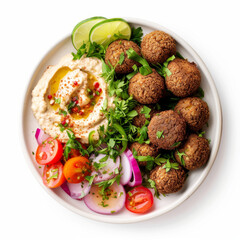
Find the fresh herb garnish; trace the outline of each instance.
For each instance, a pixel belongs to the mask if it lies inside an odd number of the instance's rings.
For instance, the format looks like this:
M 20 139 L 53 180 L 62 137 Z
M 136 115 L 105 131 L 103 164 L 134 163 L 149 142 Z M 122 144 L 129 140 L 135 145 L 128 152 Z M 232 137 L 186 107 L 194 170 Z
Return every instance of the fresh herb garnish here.
M 63 132 L 66 128 L 68 125 L 68 123 L 65 123 L 64 125 L 61 123 L 58 124 L 58 125 L 60 129 L 61 132 Z
M 92 186 L 93 181 L 95 177 L 95 175 L 91 175 L 93 176 L 86 176 L 85 178 L 88 182 L 89 187 L 91 184 Z
M 71 149 L 75 149 L 79 150 L 82 156 L 89 155 L 89 154 L 88 150 L 84 149 L 79 141 L 77 141 L 75 136 L 73 132 L 71 131 L 73 130 L 67 129 L 66 131 L 69 139 L 66 144 L 65 147 L 64 152 L 64 156 L 65 160 L 67 160 L 70 152 L 71 152 Z
M 56 104 L 60 104 L 61 102 L 61 98 L 54 98 L 54 100 Z
M 204 92 L 202 88 L 200 87 L 199 87 L 196 92 L 194 96 L 200 98 L 200 99 L 204 98 Z
M 169 147 L 176 147 L 180 145 L 181 143 L 181 141 L 177 142 L 176 142 L 172 145 Z
M 151 108 L 148 107 L 144 105 L 141 110 L 140 113 L 145 115 L 146 120 L 147 119 L 151 117 L 150 116 Z
M 157 131 L 156 135 L 159 140 L 161 137 L 164 138 L 163 131 Z
M 61 115 L 67 116 L 67 112 L 61 109 L 60 108 L 58 114 Z
M 131 32 L 131 36 L 130 40 L 134 42 L 139 45 L 141 44 L 143 33 L 143 31 L 141 27 L 135 28 L 136 27 L 132 27 L 131 30 L 132 30 Z
M 178 58 L 183 59 L 185 58 L 178 52 L 177 51 L 175 56 Z
M 73 108 L 76 106 L 76 102 L 74 101 L 70 101 L 70 102 L 67 107 L 69 113 L 71 113 Z
M 52 175 L 47 178 L 47 182 L 48 182 L 52 179 L 57 179 L 58 177 L 58 169 L 52 169 L 51 172 L 54 173 L 56 173 Z
M 73 61 L 74 60 L 80 59 L 85 53 L 86 55 L 86 57 L 96 57 L 100 59 L 104 58 L 106 50 L 104 46 L 101 45 L 96 43 L 97 42 L 90 43 L 92 42 L 88 42 L 87 44 L 85 43 L 78 49 L 76 54 L 72 52 L 73 57 Z
M 173 56 L 170 57 L 162 64 L 159 63 L 154 65 L 154 68 L 155 66 L 157 72 L 162 76 L 165 78 L 166 76 L 170 76 L 172 74 L 168 68 L 168 66 L 169 62 L 174 60 L 175 58 L 174 54 Z
M 170 160 L 167 160 L 167 163 L 162 167 L 166 169 L 166 172 L 168 172 L 172 169 L 174 169 L 178 170 L 179 168 L 179 164 L 176 162 L 170 162 Z
M 121 65 L 122 65 L 123 61 L 124 63 L 125 56 L 123 52 L 120 54 L 120 55 L 118 64 Z
M 120 182 L 120 179 L 122 175 L 123 174 L 119 175 L 118 175 L 113 178 L 109 180 L 103 181 L 95 184 L 97 185 L 102 189 L 99 191 L 100 195 L 104 196 L 105 195 L 105 191 L 116 182 L 119 186 Z
M 199 133 L 198 134 L 199 137 L 203 137 L 203 136 L 205 133 L 205 131 L 203 131 Z
M 148 74 L 152 73 L 152 70 L 147 61 L 136 53 L 136 51 L 135 51 L 131 48 L 126 51 L 128 58 L 134 60 L 138 62 L 142 65 L 139 69 L 140 74 L 144 75 L 148 75 Z
M 185 166 L 185 162 L 183 156 L 186 156 L 186 153 L 185 152 L 181 152 L 181 154 L 177 149 L 177 154 L 180 160 L 182 165 Z

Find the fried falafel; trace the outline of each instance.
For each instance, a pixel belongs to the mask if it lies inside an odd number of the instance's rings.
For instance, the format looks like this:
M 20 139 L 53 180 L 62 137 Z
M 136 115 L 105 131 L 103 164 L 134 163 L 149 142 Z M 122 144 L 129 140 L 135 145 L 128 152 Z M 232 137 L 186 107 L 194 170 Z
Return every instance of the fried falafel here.
M 186 169 L 191 170 L 202 167 L 208 160 L 210 154 L 210 150 L 208 141 L 206 138 L 198 136 L 197 134 L 190 134 L 187 140 L 186 141 L 179 149 L 175 151 L 175 157 L 178 162 L 183 165 Z
M 109 45 L 106 51 L 105 58 L 105 63 L 109 65 L 109 62 L 114 68 L 115 66 L 115 72 L 121 74 L 125 74 L 129 73 L 133 71 L 133 65 L 135 65 L 139 66 L 141 65 L 137 62 L 127 57 L 126 51 L 131 48 L 139 55 L 141 56 L 141 51 L 139 46 L 135 43 L 131 41 L 125 40 L 116 40 Z M 118 64 L 119 63 L 121 54 L 124 54 L 124 59 L 122 63 Z
M 165 88 L 164 79 L 159 75 L 155 69 L 152 69 L 152 73 L 145 75 L 138 73 L 130 79 L 129 87 L 128 91 L 129 95 L 132 95 L 135 100 L 142 104 L 152 104 L 157 103 L 160 99 L 164 97 L 165 92 Z
M 186 133 L 186 123 L 184 119 L 172 110 L 161 111 L 160 113 L 155 115 L 151 120 L 148 127 L 148 135 L 151 143 L 161 149 L 171 150 L 179 146 L 184 139 L 185 139 Z
M 142 54 L 147 61 L 152 64 L 162 63 L 166 61 L 171 56 L 176 54 L 176 43 L 174 39 L 168 34 L 162 31 L 157 30 L 155 31 L 148 33 L 150 34 L 145 35 L 141 43 L 141 50 Z
M 207 103 L 201 99 L 196 97 L 190 97 L 182 99 L 177 103 L 177 104 L 174 109 L 174 111 L 184 118 L 187 123 L 188 127 L 193 131 L 197 131 L 201 130 L 204 125 L 208 122 L 209 118 L 209 109 Z

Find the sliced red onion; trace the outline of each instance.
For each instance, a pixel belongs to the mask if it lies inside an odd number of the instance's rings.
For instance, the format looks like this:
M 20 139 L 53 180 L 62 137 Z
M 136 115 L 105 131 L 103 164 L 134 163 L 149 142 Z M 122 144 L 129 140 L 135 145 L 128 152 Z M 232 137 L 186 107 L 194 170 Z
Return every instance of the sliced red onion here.
M 49 135 L 45 134 L 43 130 L 38 128 L 36 130 L 35 137 L 39 145 L 48 138 L 51 137 Z
M 121 166 L 122 168 L 121 173 L 122 175 L 120 181 L 121 184 L 124 185 L 128 184 L 131 179 L 132 175 L 132 168 L 129 160 L 125 153 L 124 152 L 121 156 Z
M 67 182 L 64 182 L 61 186 L 62 190 L 63 189 L 70 197 L 71 195 Z
M 92 162 L 92 163 L 94 167 L 94 162 L 99 163 L 105 164 L 107 165 L 102 168 L 101 169 L 92 171 L 92 176 L 95 175 L 95 177 L 93 181 L 93 183 L 97 183 L 103 181 L 108 180 L 114 177 L 115 175 L 115 171 L 118 171 L 120 166 L 120 158 L 118 157 L 115 162 L 109 157 L 106 161 L 102 162 L 99 161 L 104 158 L 107 155 L 101 154 L 98 155 L 98 156 L 94 158 Z
M 89 192 L 91 188 L 88 181 L 82 181 L 84 182 L 74 184 L 72 183 L 65 182 L 65 183 L 61 185 L 61 188 L 70 196 L 74 199 L 78 200 L 82 200 L 82 198 L 86 196 Z
M 112 214 L 118 212 L 123 208 L 125 204 L 126 194 L 124 188 L 121 184 L 119 186 L 116 182 L 111 186 L 109 187 L 111 195 L 109 196 L 108 194 L 108 199 L 103 200 L 103 195 L 102 197 L 99 193 L 100 189 L 97 185 L 92 185 L 90 193 L 83 198 L 84 202 L 88 208 L 97 213 L 104 214 L 108 214 L 106 215 Z
M 89 192 L 91 188 L 91 186 L 88 181 L 84 181 L 80 183 L 74 183 L 76 184 L 71 183 L 67 183 L 68 187 L 70 191 L 70 196 L 74 199 L 80 200 L 81 199 L 86 196 Z
M 142 179 L 141 172 L 138 165 L 137 160 L 133 157 L 132 153 L 128 148 L 124 153 L 127 157 L 128 158 L 132 169 L 133 177 L 132 182 L 131 179 L 128 183 L 129 186 L 132 187 L 142 184 Z

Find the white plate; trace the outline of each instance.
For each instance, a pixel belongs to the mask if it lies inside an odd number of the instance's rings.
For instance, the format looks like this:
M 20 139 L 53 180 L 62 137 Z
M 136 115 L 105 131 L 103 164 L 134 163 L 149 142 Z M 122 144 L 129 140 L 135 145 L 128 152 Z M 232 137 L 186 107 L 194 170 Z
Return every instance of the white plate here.
M 70 36 L 68 36 L 54 46 L 44 57 L 34 71 L 27 88 L 23 102 L 22 117 L 22 140 L 25 157 L 28 164 L 33 174 L 39 182 L 42 187 L 58 202 L 72 211 L 88 218 L 104 222 L 119 223 L 127 223 L 143 221 L 163 214 L 175 208 L 190 196 L 191 196 L 204 180 L 209 172 L 217 154 L 220 143 L 222 127 L 222 122 L 221 107 L 217 91 L 213 80 L 208 70 L 202 60 L 192 48 L 182 39 L 174 33 L 167 29 L 157 24 L 138 19 L 125 19 L 132 25 L 136 27 L 141 26 L 145 34 L 157 29 L 162 30 L 170 34 L 177 42 L 177 50 L 186 58 L 190 61 L 194 61 L 198 66 L 201 72 L 202 78 L 201 86 L 204 90 L 205 94 L 204 100 L 208 103 L 210 111 L 209 128 L 208 126 L 206 137 L 211 139 L 211 153 L 210 158 L 206 166 L 200 169 L 190 172 L 183 189 L 177 193 L 168 195 L 167 197 L 161 197 L 161 200 L 155 199 L 153 210 L 143 215 L 133 214 L 124 209 L 118 214 L 108 216 L 95 213 L 88 209 L 85 205 L 83 201 L 77 201 L 71 198 L 60 188 L 53 190 L 45 187 L 42 182 L 41 171 L 38 167 L 31 152 L 36 150 L 37 144 L 35 140 L 33 131 L 39 126 L 31 110 L 31 93 L 34 87 L 42 75 L 48 65 L 52 65 L 57 63 L 61 57 L 70 52 L 75 51 L 72 45 Z

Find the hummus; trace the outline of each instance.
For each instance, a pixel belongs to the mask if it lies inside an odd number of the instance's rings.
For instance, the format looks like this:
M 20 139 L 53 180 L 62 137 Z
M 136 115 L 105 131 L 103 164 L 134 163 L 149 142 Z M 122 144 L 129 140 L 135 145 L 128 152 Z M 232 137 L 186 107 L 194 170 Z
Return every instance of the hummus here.
M 71 54 L 68 55 L 64 56 L 58 64 L 53 66 L 49 66 L 32 92 L 32 110 L 42 129 L 48 134 L 53 137 L 57 137 L 60 141 L 65 142 L 69 139 L 66 130 L 64 129 L 71 128 L 77 138 L 80 138 L 82 143 L 88 143 L 88 136 L 90 132 L 94 130 L 93 139 L 97 140 L 99 138 L 98 133 L 98 128 L 102 125 L 107 126 L 107 120 L 101 110 L 103 108 L 103 104 L 107 103 L 107 107 L 113 107 L 113 98 L 108 96 L 107 88 L 107 84 L 101 76 L 102 70 L 102 61 L 96 58 L 88 58 L 83 56 L 80 60 L 72 60 L 73 58 Z

